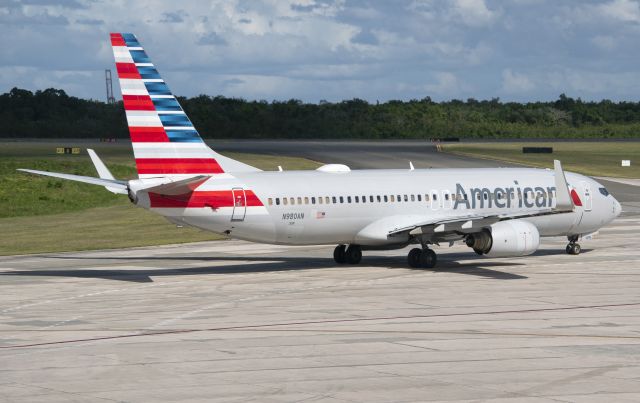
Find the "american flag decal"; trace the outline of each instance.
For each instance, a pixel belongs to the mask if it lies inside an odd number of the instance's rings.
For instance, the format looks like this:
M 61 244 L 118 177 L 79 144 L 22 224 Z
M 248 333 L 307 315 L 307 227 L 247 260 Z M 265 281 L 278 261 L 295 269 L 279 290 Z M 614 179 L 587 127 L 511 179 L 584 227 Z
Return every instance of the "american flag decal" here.
M 319 210 L 316 214 L 316 218 L 319 219 L 325 218 L 325 212 L 321 212 Z

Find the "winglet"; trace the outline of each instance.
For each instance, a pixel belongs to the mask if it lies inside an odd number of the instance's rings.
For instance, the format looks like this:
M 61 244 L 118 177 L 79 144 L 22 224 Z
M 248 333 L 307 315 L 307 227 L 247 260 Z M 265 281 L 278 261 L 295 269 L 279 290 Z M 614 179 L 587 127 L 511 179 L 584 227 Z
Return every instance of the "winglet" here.
M 99 176 L 101 179 L 114 180 L 114 177 L 106 166 L 98 156 L 93 149 L 87 149 L 89 155 L 97 171 Z M 120 194 L 126 194 L 126 189 L 123 193 L 123 189 L 115 187 L 105 186 L 106 190 L 107 190 L 113 193 Z
M 573 211 L 575 207 L 571 197 L 565 175 L 559 160 L 554 160 L 554 170 L 556 193 L 556 203 L 555 210 L 566 210 Z

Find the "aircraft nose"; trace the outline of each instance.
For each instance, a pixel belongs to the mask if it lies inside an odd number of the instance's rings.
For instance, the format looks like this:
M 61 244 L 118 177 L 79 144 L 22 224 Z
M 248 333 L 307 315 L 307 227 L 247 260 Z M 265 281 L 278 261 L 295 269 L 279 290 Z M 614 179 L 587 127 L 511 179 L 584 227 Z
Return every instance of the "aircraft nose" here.
M 618 217 L 621 213 L 621 207 L 620 203 L 616 200 L 614 198 L 613 203 L 613 209 L 614 217 Z

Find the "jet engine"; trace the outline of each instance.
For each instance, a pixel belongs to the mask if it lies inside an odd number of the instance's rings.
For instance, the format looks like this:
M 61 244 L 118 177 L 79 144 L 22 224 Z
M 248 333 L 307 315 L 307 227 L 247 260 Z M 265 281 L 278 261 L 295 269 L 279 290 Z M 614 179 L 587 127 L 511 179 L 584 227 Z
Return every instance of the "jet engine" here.
M 467 235 L 465 242 L 469 247 L 473 248 L 476 253 L 490 257 L 504 257 L 523 256 L 532 254 L 538 249 L 540 241 L 540 237 L 538 229 L 528 221 L 514 220 L 498 222 L 479 232 Z

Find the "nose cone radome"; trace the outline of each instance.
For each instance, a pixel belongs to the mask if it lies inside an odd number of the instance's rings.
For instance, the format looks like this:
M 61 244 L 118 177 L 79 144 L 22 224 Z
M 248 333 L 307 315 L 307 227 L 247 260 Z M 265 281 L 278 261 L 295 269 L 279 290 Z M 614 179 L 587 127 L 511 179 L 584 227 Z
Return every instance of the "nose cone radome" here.
M 613 210 L 614 218 L 619 216 L 621 213 L 622 209 L 620 203 L 616 200 L 614 198 L 613 203 L 614 203 L 613 207 Z

